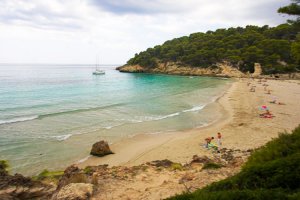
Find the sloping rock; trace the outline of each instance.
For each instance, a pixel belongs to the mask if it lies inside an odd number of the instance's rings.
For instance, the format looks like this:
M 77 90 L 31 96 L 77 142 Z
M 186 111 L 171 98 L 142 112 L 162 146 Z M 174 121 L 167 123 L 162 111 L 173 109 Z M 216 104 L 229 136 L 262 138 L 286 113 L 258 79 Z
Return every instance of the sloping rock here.
M 71 183 L 76 183 L 81 182 L 85 183 L 86 182 L 86 178 L 85 176 L 77 166 L 73 165 L 72 165 L 65 169 L 63 176 L 60 179 L 57 187 L 57 191 L 61 189 L 63 187 Z
M 48 199 L 56 189 L 53 186 L 44 184 L 38 181 L 34 181 L 30 178 L 25 177 L 19 174 L 15 174 L 14 176 L 6 174 L 2 174 L 0 177 L 0 199 L 32 199 Z
M 227 62 L 222 62 L 224 63 L 218 63 L 217 66 L 218 67 L 221 69 L 221 73 L 220 74 L 221 76 L 238 77 L 243 77 L 246 75 L 240 71 L 236 68 L 231 65 L 231 64 Z
M 186 75 L 199 76 L 203 75 L 208 76 L 232 77 L 243 77 L 247 76 L 229 63 L 228 62 L 218 63 L 217 62 L 216 66 L 204 67 L 196 67 L 180 64 L 182 63 L 168 62 L 158 62 L 157 66 L 155 68 L 151 68 L 145 67 L 138 65 L 125 65 L 117 68 L 117 70 L 121 71 L 122 72 L 129 72 L 142 73 L 140 72 L 155 73 L 169 74 L 180 75 Z
M 138 73 L 145 72 L 145 69 L 139 65 L 128 65 L 120 67 L 117 68 L 117 70 L 121 71 L 119 72 L 123 72 Z
M 91 150 L 90 154 L 92 155 L 101 157 L 109 154 L 113 154 L 113 152 L 111 151 L 107 142 L 102 140 L 102 141 L 94 143 Z
M 262 73 L 262 69 L 260 63 L 255 63 L 254 66 L 254 74 L 253 72 L 252 77 L 259 77 Z
M 212 160 L 206 156 L 201 156 L 201 157 L 197 155 L 194 155 L 191 162 L 190 161 L 191 164 L 196 163 L 200 163 L 205 164 L 211 162 L 212 162 Z
M 148 163 L 149 165 L 157 167 L 167 167 L 165 168 L 172 166 L 173 162 L 167 159 L 163 160 L 160 160 L 152 161 Z
M 62 188 L 58 193 L 56 197 L 56 200 L 88 200 L 93 195 L 94 187 L 92 184 L 86 183 L 70 183 Z

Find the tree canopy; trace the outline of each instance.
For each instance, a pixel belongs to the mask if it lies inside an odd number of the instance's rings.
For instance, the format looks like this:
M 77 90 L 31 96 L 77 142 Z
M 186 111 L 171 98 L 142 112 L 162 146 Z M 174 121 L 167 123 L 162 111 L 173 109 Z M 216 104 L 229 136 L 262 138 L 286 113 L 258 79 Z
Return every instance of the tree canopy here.
M 213 67 L 216 63 L 226 61 L 231 63 L 242 71 L 253 71 L 253 67 L 256 62 L 261 63 L 264 73 L 272 73 L 293 71 L 300 64 L 299 47 L 299 36 L 297 36 L 300 29 L 296 24 L 282 24 L 276 27 L 270 27 L 266 25 L 261 27 L 257 26 L 251 26 L 223 29 L 218 29 L 215 31 L 208 31 L 205 33 L 200 32 L 191 34 L 191 35 L 173 39 L 165 42 L 164 44 L 155 46 L 137 54 L 126 63 L 129 65 L 139 65 L 151 68 L 157 66 L 158 62 L 177 62 L 178 64 L 204 68 L 207 67 Z
M 300 18 L 299 20 L 300 12 L 300 0 L 292 0 L 292 3 L 290 5 L 279 8 L 278 11 L 280 13 L 291 15 L 294 15 L 298 17 L 297 19 L 299 22 Z
M 214 67 L 215 63 L 226 61 L 231 63 L 242 71 L 253 71 L 254 63 L 261 63 L 264 74 L 295 71 L 300 69 L 300 0 L 292 0 L 291 4 L 287 6 L 279 8 L 277 12 L 281 13 L 296 16 L 296 20 L 288 20 L 288 24 L 282 24 L 275 27 L 270 27 L 267 25 L 261 27 L 248 25 L 244 28 L 240 27 L 224 29 L 218 29 L 215 31 L 208 31 L 205 33 L 200 32 L 167 41 L 163 44 L 150 48 L 135 55 L 134 57 L 127 61 L 127 65 L 139 65 L 150 68 L 156 67 L 159 62 L 177 62 L 178 64 L 204 68 L 207 67 Z

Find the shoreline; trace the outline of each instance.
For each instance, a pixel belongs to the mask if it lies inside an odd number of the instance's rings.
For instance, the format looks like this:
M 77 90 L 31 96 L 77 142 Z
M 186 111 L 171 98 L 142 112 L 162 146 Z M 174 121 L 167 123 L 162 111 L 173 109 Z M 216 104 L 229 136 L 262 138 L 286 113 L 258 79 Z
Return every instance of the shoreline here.
M 110 166 L 132 166 L 155 160 L 160 160 L 167 159 L 184 164 L 191 160 L 193 155 L 204 155 L 211 156 L 211 152 L 203 147 L 205 137 L 212 136 L 216 136 L 217 132 L 221 132 L 223 136 L 223 143 L 222 147 L 236 149 L 236 148 L 245 150 L 259 147 L 278 135 L 279 132 L 290 131 L 298 125 L 300 116 L 300 108 L 297 104 L 297 99 L 300 99 L 300 81 L 294 81 L 272 80 L 267 80 L 268 88 L 272 90 L 272 95 L 265 94 L 264 87 L 256 80 L 251 80 L 247 79 L 238 79 L 213 103 L 217 105 L 216 112 L 222 112 L 221 118 L 215 122 L 204 127 L 196 128 L 184 131 L 169 132 L 160 134 L 140 134 L 136 135 L 131 138 L 126 138 L 112 145 L 111 150 L 116 153 L 101 158 L 93 156 L 81 163 L 75 163 L 81 168 L 92 166 L 106 164 Z M 265 119 L 259 118 L 259 106 L 264 104 L 268 105 L 276 117 L 271 119 Z M 285 103 L 285 105 L 271 105 L 268 101 L 276 94 L 276 98 Z M 253 93 L 249 91 L 248 81 L 252 85 L 256 86 L 256 92 Z M 284 121 L 287 116 L 289 116 L 288 122 Z M 289 98 L 292 94 L 295 98 Z
M 224 108 L 220 101 L 232 88 L 236 82 L 236 80 L 230 84 L 230 86 L 221 95 L 217 96 L 215 100 L 206 105 L 209 106 L 216 106 L 215 110 L 222 113 L 219 119 L 217 119 L 210 123 L 199 127 L 192 128 L 187 130 L 179 131 L 172 131 L 164 132 L 157 134 L 138 134 L 128 138 L 125 138 L 117 142 L 110 145 L 110 147 L 115 154 L 108 155 L 104 157 L 96 157 L 90 155 L 86 157 L 75 163 L 78 167 L 83 168 L 87 166 L 93 166 L 97 165 L 108 164 L 110 167 L 115 166 L 132 166 L 142 164 L 144 163 L 139 161 L 138 160 L 155 149 L 160 147 L 165 144 L 177 138 L 180 138 L 181 136 L 191 134 L 191 132 L 198 131 L 203 129 L 207 129 L 211 127 L 217 126 L 220 124 L 225 123 L 226 119 L 230 114 L 226 107 Z M 185 163 L 189 161 L 192 157 L 188 157 L 184 162 L 181 160 L 176 162 Z M 146 159 L 145 163 L 153 160 Z M 137 149 L 139 153 L 135 153 Z M 173 159 L 172 161 L 177 161 Z

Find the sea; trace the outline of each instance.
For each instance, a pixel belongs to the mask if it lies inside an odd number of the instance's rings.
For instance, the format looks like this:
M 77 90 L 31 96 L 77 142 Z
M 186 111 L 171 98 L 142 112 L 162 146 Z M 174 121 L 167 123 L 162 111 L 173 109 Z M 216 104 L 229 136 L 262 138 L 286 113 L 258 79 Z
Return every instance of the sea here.
M 122 73 L 114 69 L 117 65 L 104 65 L 99 68 L 105 70 L 105 75 L 91 75 L 96 68 L 92 65 L 1 64 L 0 69 L 0 160 L 7 160 L 10 165 L 10 172 L 15 173 L 21 173 L 27 175 L 35 175 L 45 169 L 52 170 L 64 169 L 68 165 L 82 161 L 88 157 L 92 144 L 101 140 L 105 140 L 112 144 L 139 134 L 171 134 L 175 131 L 187 130 L 192 128 L 206 126 L 214 122 L 221 117 L 221 113 L 216 110 L 214 103 L 230 86 L 233 80 L 221 78 L 133 73 Z

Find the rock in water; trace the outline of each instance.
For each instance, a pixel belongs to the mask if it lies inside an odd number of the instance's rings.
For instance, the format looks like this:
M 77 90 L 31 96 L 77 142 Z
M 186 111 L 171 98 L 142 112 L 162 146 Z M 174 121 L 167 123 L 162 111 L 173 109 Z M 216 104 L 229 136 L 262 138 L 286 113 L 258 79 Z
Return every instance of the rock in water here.
M 59 192 L 56 198 L 56 200 L 85 200 L 90 199 L 91 195 L 92 197 L 93 191 L 94 189 L 92 184 L 86 183 L 70 183 L 62 188 Z
M 103 141 L 97 142 L 94 144 L 93 143 L 92 149 L 90 153 L 92 155 L 101 157 L 109 154 L 113 154 L 113 152 L 111 151 L 107 142 L 102 140 Z

